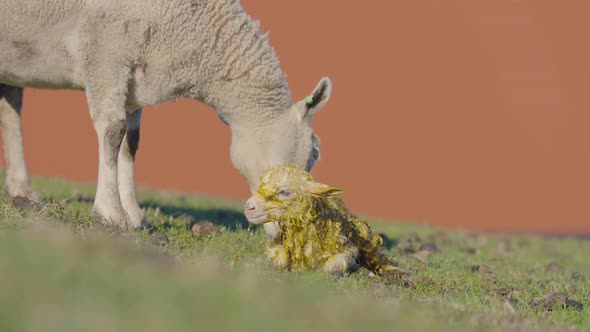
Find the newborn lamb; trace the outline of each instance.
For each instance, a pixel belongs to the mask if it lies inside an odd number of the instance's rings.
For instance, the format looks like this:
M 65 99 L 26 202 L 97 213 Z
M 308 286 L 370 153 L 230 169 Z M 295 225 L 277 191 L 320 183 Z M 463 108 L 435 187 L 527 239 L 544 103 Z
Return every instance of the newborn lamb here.
M 294 270 L 321 270 L 334 274 L 342 274 L 359 265 L 381 275 L 386 272 L 401 271 L 381 250 L 383 239 L 378 235 L 374 235 L 365 221 L 349 212 L 340 197 L 341 190 L 317 182 L 306 172 L 294 166 L 288 165 L 271 169 L 262 176 L 258 191 L 245 204 L 245 214 L 250 223 L 259 224 L 277 221 L 280 231 L 270 242 L 266 253 L 269 263 L 276 267 Z

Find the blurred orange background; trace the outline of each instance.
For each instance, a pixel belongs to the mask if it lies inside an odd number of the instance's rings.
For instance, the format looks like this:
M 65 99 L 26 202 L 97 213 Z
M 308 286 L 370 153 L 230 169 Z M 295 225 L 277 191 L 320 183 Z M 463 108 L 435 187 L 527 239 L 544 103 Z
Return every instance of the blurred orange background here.
M 260 20 L 280 58 L 296 101 L 308 94 L 323 75 L 333 78 L 333 99 L 314 119 L 314 128 L 322 140 L 322 159 L 312 173 L 321 181 L 345 189 L 345 200 L 353 212 L 386 219 L 483 230 L 548 232 L 555 233 L 590 233 L 590 34 L 590 1 L 521 0 L 439 1 L 410 0 L 398 1 L 311 1 L 241 1 L 252 17 Z M 143 117 L 140 147 L 137 158 L 137 183 L 144 186 L 210 194 L 244 199 L 249 195 L 247 185 L 229 161 L 230 130 L 218 120 L 214 112 L 198 102 L 185 100 L 146 109 Z M 32 175 L 59 176 L 77 180 L 97 181 L 97 143 L 82 92 L 26 90 L 24 128 L 27 161 Z

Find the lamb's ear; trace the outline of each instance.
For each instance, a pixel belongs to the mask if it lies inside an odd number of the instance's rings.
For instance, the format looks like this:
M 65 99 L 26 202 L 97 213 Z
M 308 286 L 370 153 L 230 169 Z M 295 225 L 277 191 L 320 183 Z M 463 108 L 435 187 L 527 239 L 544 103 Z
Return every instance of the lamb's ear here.
M 337 196 L 342 194 L 343 190 L 329 186 L 327 185 L 312 181 L 309 181 L 307 184 L 306 189 L 311 193 L 315 195 L 322 196 Z
M 327 77 L 323 77 L 318 84 L 311 94 L 304 99 L 298 103 L 298 112 L 300 120 L 311 120 L 313 114 L 320 110 L 328 101 L 330 98 L 332 89 L 332 85 L 331 80 Z

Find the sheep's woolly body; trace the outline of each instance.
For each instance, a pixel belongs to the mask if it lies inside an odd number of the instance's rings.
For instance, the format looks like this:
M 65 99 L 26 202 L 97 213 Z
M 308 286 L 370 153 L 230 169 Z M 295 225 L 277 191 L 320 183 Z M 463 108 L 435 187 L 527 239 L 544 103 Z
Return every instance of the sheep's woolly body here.
M 234 112 L 257 112 L 253 116 L 271 118 L 288 109 L 291 105 L 289 90 L 277 57 L 266 36 L 259 31 L 259 24 L 247 15 L 238 0 L 98 0 L 94 1 L 72 0 L 43 1 L 31 0 L 4 0 L 0 17 L 0 83 L 16 86 L 33 86 L 57 89 L 85 89 L 98 73 L 93 72 L 93 56 L 101 56 L 96 60 L 115 64 L 124 60 L 123 67 L 130 69 L 128 79 L 135 83 L 134 92 L 137 103 L 143 106 L 183 97 L 195 98 L 211 105 L 223 114 L 224 118 L 231 119 Z M 270 112 L 258 112 L 265 108 Z
M 315 183 L 309 174 L 293 166 L 282 166 L 269 170 L 263 177 L 258 193 L 269 201 L 268 206 L 270 212 L 280 207 L 281 213 L 269 214 L 269 221 L 278 222 L 280 229 L 279 235 L 269 244 L 267 256 L 272 265 L 295 270 L 324 270 L 330 272 L 344 272 L 357 264 L 380 274 L 387 270 L 396 269 L 386 255 L 381 252 L 382 240 L 380 236 L 373 234 L 367 223 L 362 219 L 353 215 L 345 206 L 338 194 L 334 194 L 336 189 Z M 295 196 L 288 202 L 280 202 L 273 199 L 277 192 L 286 187 L 290 188 Z M 309 190 L 311 184 L 316 184 L 320 192 Z

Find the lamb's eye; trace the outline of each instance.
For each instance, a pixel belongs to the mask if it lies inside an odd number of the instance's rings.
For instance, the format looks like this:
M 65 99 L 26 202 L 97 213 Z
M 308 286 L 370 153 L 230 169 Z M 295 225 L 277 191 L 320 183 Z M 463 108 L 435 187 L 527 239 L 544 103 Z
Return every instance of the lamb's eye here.
M 293 193 L 291 191 L 283 189 L 283 190 L 278 191 L 275 196 L 280 199 L 285 199 L 291 197 Z

